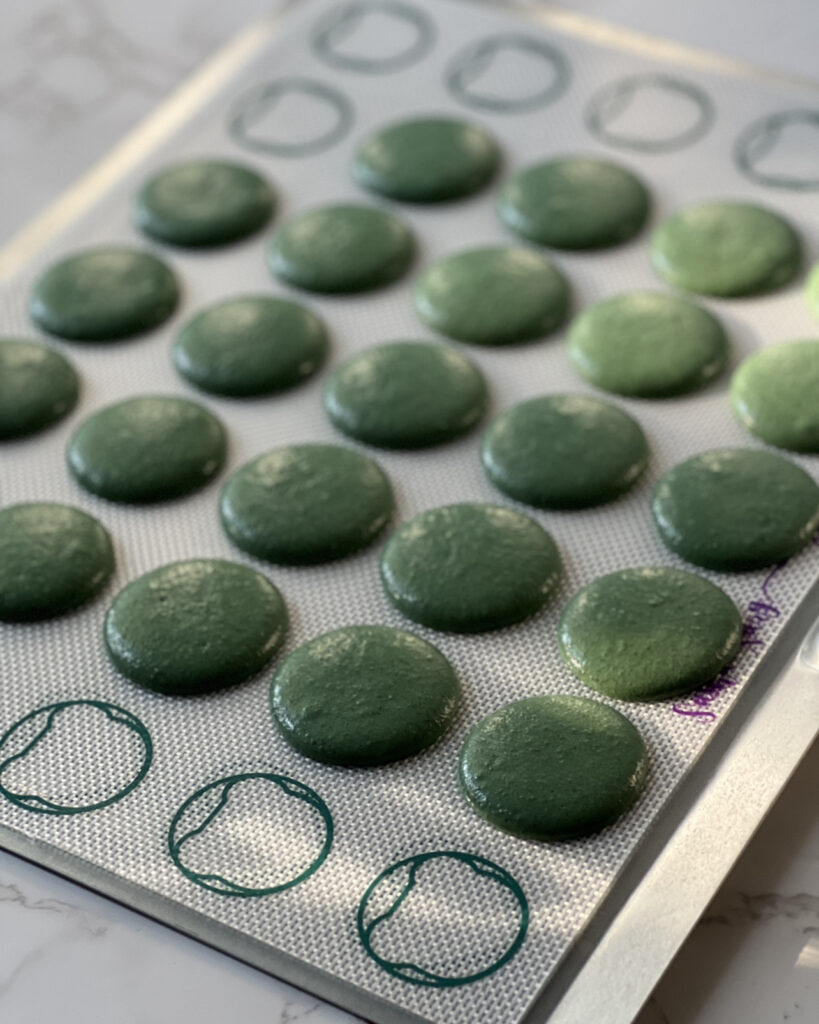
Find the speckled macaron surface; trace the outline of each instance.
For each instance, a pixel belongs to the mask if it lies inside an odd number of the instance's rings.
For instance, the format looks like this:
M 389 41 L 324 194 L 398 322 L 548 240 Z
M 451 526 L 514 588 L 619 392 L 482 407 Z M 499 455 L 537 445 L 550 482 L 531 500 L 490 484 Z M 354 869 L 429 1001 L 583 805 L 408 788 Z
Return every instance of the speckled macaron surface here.
M 546 336 L 562 324 L 568 315 L 570 296 L 568 282 L 547 257 L 529 249 L 514 247 L 495 247 L 457 252 L 432 264 L 419 279 L 415 291 L 415 307 L 420 318 L 429 327 L 451 338 L 478 345 L 499 346 L 531 341 Z
M 274 210 L 274 194 L 264 178 L 249 167 L 221 160 L 192 160 L 161 170 L 144 185 L 134 200 L 133 217 L 135 225 L 148 235 L 160 241 L 183 247 L 211 247 L 235 241 L 256 232 L 268 222 Z
M 472 428 L 482 416 L 487 403 L 487 388 L 481 371 L 460 352 L 447 345 L 417 341 L 400 341 L 373 346 L 345 360 L 330 376 L 325 389 L 324 407 L 334 425 L 349 436 L 375 446 L 399 449 L 422 448 L 452 440 Z
M 642 474 L 648 462 L 649 450 L 645 435 L 635 419 L 614 405 L 591 396 L 575 394 L 560 394 L 531 399 L 503 411 L 492 422 L 483 437 L 481 456 L 486 473 L 492 483 L 515 500 L 540 508 L 582 508 L 611 501 L 627 491 Z
M 628 170 L 612 162 L 580 157 L 565 157 L 537 164 L 518 172 L 505 183 L 498 198 L 498 212 L 504 224 L 517 234 L 544 246 L 569 250 L 599 249 L 623 243 L 634 237 L 644 226 L 649 210 L 649 195 L 642 182 Z
M 762 350 L 745 359 L 734 374 L 731 385 L 731 399 L 735 413 L 745 427 L 764 441 L 777 447 L 803 453 L 819 453 L 819 340 L 811 339 L 779 344 Z
M 87 490 L 111 501 L 137 504 L 155 502 L 179 497 L 201 488 L 218 473 L 224 463 L 226 452 L 226 435 L 221 422 L 205 408 L 197 403 L 173 396 L 139 396 L 105 407 L 85 420 L 72 435 L 67 451 L 68 466 L 75 479 Z
M 597 578 L 574 595 L 562 614 L 559 630 L 559 642 L 562 655 L 573 673 L 591 688 L 611 698 L 629 701 L 657 701 L 681 696 L 713 680 L 737 656 L 742 636 L 742 617 L 731 599 L 718 586 L 691 572 L 665 567 L 646 567 L 620 571 Z
M 654 233 L 651 245 L 651 257 L 655 270 L 668 283 L 687 291 L 720 297 L 736 297 L 766 293 L 781 287 L 793 279 L 801 267 L 802 249 L 799 236 L 785 219 L 768 209 L 747 203 L 722 201 L 700 203 L 687 207 L 662 223 Z
M 101 591 L 113 573 L 114 555 L 110 536 L 98 521 L 79 509 L 66 505 L 47 503 L 27 503 L 0 508 L 0 620 L 13 622 L 50 618 L 67 612 L 87 602 Z
M 357 293 L 387 285 L 403 275 L 408 269 L 414 256 L 414 240 L 409 228 L 395 216 L 375 206 L 351 204 L 341 204 L 316 208 L 295 216 L 283 224 L 274 235 L 268 253 L 268 261 L 271 271 L 284 282 L 309 291 L 324 293 Z
M 356 181 L 369 190 L 399 201 L 422 203 L 446 201 L 469 195 L 485 187 L 496 173 L 500 160 L 499 149 L 491 135 L 478 126 L 459 119 L 439 117 L 428 117 L 401 121 L 381 128 L 365 139 L 355 152 L 353 174 Z
M 0 339 L 0 441 L 22 437 L 39 432 L 57 422 L 70 412 L 76 404 L 79 392 L 79 379 L 71 364 L 57 351 L 37 342 L 20 339 Z
M 550 535 L 532 519 L 513 510 L 494 505 L 474 503 L 445 506 L 420 513 L 400 527 L 385 546 L 381 561 L 381 576 L 388 599 L 408 618 L 438 630 L 463 633 L 482 632 L 518 623 L 541 609 L 553 594 L 562 578 L 562 564 L 558 549 Z
M 321 319 L 301 304 L 283 299 L 258 295 L 225 300 L 199 313 L 186 324 L 177 336 L 172 351 L 173 362 L 182 376 L 203 391 L 233 397 L 250 397 L 275 393 L 291 387 L 311 377 L 323 363 L 328 349 L 327 331 Z
M 692 564 L 719 571 L 744 571 L 762 568 L 785 560 L 803 548 L 819 526 L 819 486 L 807 473 L 786 458 L 770 452 L 752 449 L 721 449 L 702 453 L 673 467 L 662 476 L 653 492 L 652 511 L 661 539 L 673 551 Z
M 115 667 L 135 683 L 163 694 L 190 695 L 205 693 L 238 684 L 258 673 L 271 659 L 284 640 L 288 618 L 284 601 L 275 586 L 265 577 L 247 567 L 220 559 L 197 559 L 163 565 L 128 584 L 115 598 L 105 618 L 104 631 L 105 646 Z
M 118 340 L 147 332 L 164 323 L 174 311 L 179 299 L 179 288 L 174 274 L 164 262 L 146 251 L 123 247 L 108 247 L 86 250 L 66 257 L 51 266 L 36 282 L 30 297 L 29 312 L 34 322 L 47 332 L 69 340 L 96 342 Z
M 389 480 L 375 461 L 349 448 L 324 444 L 302 444 L 276 449 L 260 456 L 241 467 L 230 477 L 222 492 L 220 507 L 222 524 L 229 538 L 242 550 L 261 559 L 280 564 L 308 564 L 329 561 L 349 555 L 371 543 L 386 526 L 392 516 L 394 500 Z
M 413 634 L 388 626 L 362 626 L 344 627 L 312 639 L 292 653 L 276 671 L 271 690 L 271 709 L 278 730 L 291 746 L 313 760 L 339 765 L 358 766 L 380 765 L 408 757 L 428 747 L 447 731 L 458 709 L 460 694 L 458 678 L 446 658 L 433 646 Z
M 636 803 L 645 788 L 648 774 L 648 752 L 640 733 L 625 716 L 598 701 L 566 695 L 534 696 L 510 703 L 485 717 L 471 730 L 461 751 L 459 773 L 462 790 L 475 811 L 496 827 L 521 837 L 545 841 L 571 839 L 595 833 L 618 819 Z
M 729 344 L 725 331 L 716 317 L 687 299 L 658 292 L 633 292 L 605 299 L 583 310 L 573 321 L 569 330 L 569 353 L 574 366 L 583 378 L 599 388 L 630 397 L 661 398 L 683 394 L 699 389 L 720 374 L 728 362 Z

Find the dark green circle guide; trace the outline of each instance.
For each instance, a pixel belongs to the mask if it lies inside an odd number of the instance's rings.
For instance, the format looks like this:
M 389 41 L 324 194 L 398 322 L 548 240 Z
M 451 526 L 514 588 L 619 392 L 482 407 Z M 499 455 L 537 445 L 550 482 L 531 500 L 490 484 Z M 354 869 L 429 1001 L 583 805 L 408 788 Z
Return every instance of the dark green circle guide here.
M 347 3 L 337 3 L 319 18 L 312 31 L 311 40 L 315 54 L 328 64 L 341 70 L 369 74 L 381 74 L 394 72 L 410 66 L 422 58 L 433 45 L 435 34 L 434 25 L 423 10 L 401 0 L 353 0 Z M 343 44 L 369 13 L 377 13 L 387 20 L 382 25 L 382 37 L 386 31 L 388 44 L 390 31 L 385 26 L 392 20 L 401 30 L 411 29 L 412 38 L 401 50 L 381 55 L 369 45 L 367 52 L 344 52 Z
M 368 887 L 360 902 L 357 915 L 357 928 L 359 939 L 367 954 L 384 970 L 393 977 L 411 984 L 435 988 L 452 988 L 476 982 L 495 973 L 513 958 L 524 942 L 530 919 L 528 902 L 521 886 L 509 872 L 492 861 L 476 854 L 453 850 L 422 853 L 408 857 L 384 869 Z M 479 875 L 492 880 L 510 892 L 518 905 L 519 924 L 513 939 L 497 959 L 482 970 L 460 976 L 441 975 L 411 962 L 393 962 L 377 954 L 373 947 L 374 933 L 381 923 L 390 919 L 401 909 L 417 882 L 418 872 L 425 864 L 439 859 L 451 859 L 465 865 Z M 409 869 L 407 883 L 387 910 L 366 923 L 368 903 L 380 885 L 405 868 Z

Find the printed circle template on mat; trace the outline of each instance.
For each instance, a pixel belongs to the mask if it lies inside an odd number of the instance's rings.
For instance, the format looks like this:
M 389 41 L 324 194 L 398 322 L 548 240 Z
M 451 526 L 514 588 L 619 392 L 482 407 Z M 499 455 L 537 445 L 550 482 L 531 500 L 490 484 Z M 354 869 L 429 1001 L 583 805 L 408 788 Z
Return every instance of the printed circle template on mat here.
M 819 453 L 819 340 L 801 340 L 766 348 L 745 359 L 732 378 L 731 397 L 735 413 L 746 428 L 766 442 L 781 448 L 804 453 Z
M 85 420 L 72 435 L 67 451 L 68 466 L 72 474 L 85 489 L 111 501 L 136 504 L 156 502 L 182 496 L 202 487 L 220 471 L 227 451 L 224 427 L 217 418 L 201 405 L 175 396 L 139 396 L 105 407 Z
M 642 474 L 647 464 L 649 453 L 647 441 L 637 421 L 614 405 L 586 395 L 548 395 L 515 405 L 495 418 L 484 435 L 481 452 L 484 468 L 491 482 L 513 499 L 541 508 L 582 508 L 610 501 L 627 491 Z
M 459 252 L 436 261 L 422 275 L 415 288 L 415 307 L 422 321 L 434 330 L 454 339 L 479 345 L 498 346 L 532 341 L 550 333 L 564 322 L 568 313 L 570 298 L 569 287 L 564 277 L 546 257 L 529 249 L 513 247 L 496 247 Z
M 744 202 L 702 202 L 685 208 L 662 223 L 653 234 L 651 245 L 651 257 L 655 270 L 667 282 L 686 291 L 719 297 L 736 297 L 768 293 L 790 282 L 802 266 L 802 249 L 799 237 L 785 219 L 764 208 Z
M 270 270 L 284 282 L 310 291 L 322 293 L 354 293 L 371 290 L 391 283 L 405 273 L 413 259 L 414 243 L 412 234 L 403 222 L 379 207 L 352 204 L 341 204 L 315 208 L 290 219 L 274 234 L 268 254 Z
M 633 174 L 619 165 L 600 160 L 580 157 L 566 157 L 533 165 L 517 173 L 504 184 L 498 199 L 498 212 L 503 223 L 515 233 L 544 246 L 569 250 L 599 249 L 624 243 L 634 237 L 644 225 L 649 212 L 649 196 L 642 182 Z
M 322 60 L 336 68 L 366 74 L 382 74 L 398 71 L 415 63 L 427 53 L 433 44 L 435 33 L 433 24 L 423 10 L 400 0 L 352 0 L 345 4 L 335 4 L 317 22 L 312 33 L 313 50 Z
M 758 569 L 783 561 L 803 548 L 819 526 L 819 487 L 811 477 L 795 464 L 777 454 L 753 449 L 720 449 L 699 454 L 667 471 L 655 488 L 652 505 L 653 516 L 663 542 L 673 551 L 690 563 L 718 571 L 742 571 Z
M 396 200 L 417 203 L 432 203 L 460 198 L 479 191 L 491 181 L 499 167 L 500 153 L 494 139 L 482 128 L 461 120 L 440 117 L 395 122 L 375 132 L 360 144 L 354 157 L 353 175 L 357 182 L 372 191 Z
M 507 704 L 484 718 L 470 731 L 460 754 L 460 780 L 463 791 L 474 810 L 496 827 L 521 837 L 546 841 L 576 838 L 594 833 L 611 824 L 633 806 L 645 788 L 648 771 L 647 751 L 640 733 L 625 716 L 598 701 L 566 695 L 533 696 Z
M 381 576 L 389 600 L 408 618 L 438 630 L 462 633 L 484 632 L 520 622 L 540 610 L 556 589 L 562 577 L 562 561 L 553 539 L 534 520 L 511 509 L 485 504 L 457 504 L 424 511 L 401 526 L 388 542 L 381 558 Z
M 570 358 L 583 378 L 601 389 L 631 397 L 660 398 L 683 394 L 700 388 L 724 371 L 729 356 L 729 343 L 720 322 L 706 310 L 683 298 L 658 292 L 633 292 L 602 300 L 582 311 L 571 324 L 568 337 Z
M 161 170 L 144 185 L 134 200 L 133 216 L 136 226 L 149 236 L 172 245 L 195 248 L 223 245 L 243 238 L 261 229 L 271 217 L 275 204 L 274 195 L 264 178 L 246 166 L 217 160 L 193 160 Z
M 742 637 L 742 617 L 731 599 L 718 586 L 692 573 L 662 566 L 623 570 L 596 579 L 576 593 L 563 611 L 559 631 L 560 650 L 571 671 L 589 687 L 611 698 L 630 701 L 658 701 L 686 694 L 714 679 L 738 654 Z
M 301 753 L 316 761 L 345 766 L 375 766 L 406 758 L 430 746 L 447 731 L 457 713 L 460 697 L 459 681 L 448 661 L 436 648 L 413 634 L 386 626 L 353 626 L 330 631 L 302 645 L 282 663 L 275 675 L 271 690 L 272 717 L 285 740 Z
M 71 364 L 58 352 L 37 342 L 20 339 L 0 339 L 0 441 L 27 436 L 38 432 L 56 423 L 71 411 L 75 405 L 79 394 L 79 379 Z
M 242 565 L 218 559 L 200 559 L 170 563 L 139 577 L 119 592 L 106 615 L 104 633 L 106 647 L 115 667 L 135 683 L 163 694 L 196 695 L 238 684 L 257 674 L 268 663 L 283 642 L 288 622 L 287 610 L 278 590 L 265 577 Z
M 452 440 L 472 428 L 483 415 L 487 402 L 486 384 L 480 370 L 458 351 L 447 345 L 417 341 L 401 341 L 371 347 L 347 359 L 330 376 L 325 391 L 325 408 L 333 424 L 346 434 L 360 441 L 385 448 L 404 449 L 422 448 Z
M 102 342 L 122 339 L 152 330 L 167 320 L 175 310 L 179 299 L 179 289 L 175 276 L 166 264 L 148 252 L 124 247 L 108 247 L 88 250 L 66 257 L 52 265 L 36 282 L 30 298 L 29 311 L 33 321 L 50 334 L 77 341 Z
M 392 515 L 394 502 L 389 480 L 375 461 L 351 449 L 337 445 L 303 444 L 276 449 L 260 456 L 241 467 L 230 477 L 222 493 L 220 509 L 223 527 L 231 540 L 244 551 L 261 559 L 280 564 L 313 564 L 342 558 L 368 545 L 384 529 Z
M 47 503 L 32 503 L 8 506 L 0 510 L 0 621 L 26 621 L 54 617 L 86 603 L 103 589 L 114 571 L 114 554 L 109 534 L 98 521 L 79 509 L 64 505 Z
M 179 333 L 172 349 L 172 357 L 177 370 L 189 381 L 206 392 L 234 397 L 246 397 L 270 394 L 289 388 L 312 376 L 323 362 L 327 352 L 328 340 L 324 324 L 314 313 L 297 303 L 279 298 L 257 295 L 225 300 L 204 310 L 188 322 Z
M 762 117 L 746 127 L 737 139 L 734 148 L 734 158 L 739 169 L 748 178 L 760 185 L 799 192 L 819 189 L 819 175 L 816 170 L 816 157 L 819 152 L 819 109 L 798 109 L 781 111 Z

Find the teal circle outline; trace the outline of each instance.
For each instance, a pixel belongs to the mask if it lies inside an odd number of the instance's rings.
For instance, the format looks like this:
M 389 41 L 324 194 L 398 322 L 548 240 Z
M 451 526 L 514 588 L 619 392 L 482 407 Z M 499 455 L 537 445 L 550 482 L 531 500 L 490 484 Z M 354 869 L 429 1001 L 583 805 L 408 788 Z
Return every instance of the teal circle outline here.
M 334 68 L 366 74 L 381 74 L 394 72 L 412 65 L 428 54 L 434 45 L 436 34 L 434 25 L 426 12 L 400 0 L 353 0 L 342 7 L 334 6 L 319 18 L 312 28 L 310 39 L 314 54 Z M 332 36 L 351 21 L 355 22 L 360 15 L 369 11 L 382 11 L 395 16 L 416 29 L 418 38 L 407 50 L 392 57 L 380 58 L 347 57 L 332 49 Z
M 359 903 L 356 922 L 358 937 L 367 954 L 383 969 L 393 977 L 414 985 L 437 988 L 452 988 L 478 981 L 496 972 L 514 957 L 524 942 L 528 928 L 530 917 L 528 902 L 522 887 L 508 871 L 492 861 L 479 855 L 453 850 L 445 850 L 418 854 L 406 858 L 384 869 L 367 888 Z M 413 886 L 417 869 L 426 862 L 438 858 L 451 858 L 467 864 L 479 874 L 487 875 L 510 890 L 518 901 L 521 917 L 518 933 L 512 943 L 502 956 L 487 968 L 472 975 L 455 978 L 440 976 L 411 964 L 387 961 L 376 954 L 369 941 L 375 926 L 394 914 L 406 898 Z M 391 907 L 365 927 L 364 916 L 367 902 L 379 884 L 392 873 L 411 864 L 409 881 Z M 408 977 L 402 970 L 413 970 L 426 977 Z
M 233 104 L 227 120 L 227 128 L 230 135 L 237 144 L 250 151 L 270 154 L 281 157 L 292 158 L 311 156 L 330 148 L 342 140 L 352 128 L 355 118 L 353 103 L 336 88 L 314 79 L 300 76 L 292 76 L 277 79 L 255 87 L 242 94 Z M 281 96 L 289 92 L 297 92 L 323 100 L 336 111 L 337 123 L 317 138 L 301 143 L 284 143 L 259 141 L 247 134 L 247 119 L 253 109 L 274 107 Z
M 819 190 L 819 175 L 808 179 L 778 175 L 770 175 L 757 171 L 752 162 L 754 148 L 763 151 L 756 153 L 757 157 L 764 156 L 775 142 L 782 128 L 792 123 L 807 123 L 815 126 L 819 131 L 819 109 L 801 109 L 782 110 L 759 118 L 746 125 L 735 140 L 732 152 L 735 163 L 742 174 L 756 184 L 799 192 Z
M 699 140 L 711 129 L 716 119 L 716 107 L 710 96 L 699 86 L 684 79 L 660 72 L 643 72 L 623 76 L 604 85 L 594 92 L 585 105 L 583 117 L 587 130 L 602 142 L 615 148 L 645 153 L 668 153 L 684 148 Z M 661 140 L 643 140 L 629 136 L 610 133 L 602 121 L 604 105 L 620 104 L 631 97 L 635 89 L 646 84 L 658 85 L 667 90 L 684 96 L 691 100 L 699 110 L 699 119 L 692 127 L 677 135 Z
M 525 113 L 556 102 L 568 89 L 572 79 L 571 63 L 560 49 L 538 38 L 514 32 L 489 35 L 474 41 L 456 53 L 450 60 L 444 73 L 444 84 L 453 97 L 467 107 L 504 114 Z M 489 59 L 506 45 L 521 51 L 533 53 L 551 65 L 554 73 L 554 81 L 538 93 L 523 99 L 503 99 L 499 97 L 472 95 L 465 89 L 470 80 L 464 81 L 464 77 L 472 66 L 480 71 Z
M 243 898 L 252 898 L 270 895 L 293 888 L 306 880 L 320 868 L 330 853 L 334 836 L 334 824 L 330 810 L 317 792 L 305 784 L 288 776 L 262 772 L 248 772 L 218 779 L 201 787 L 183 802 L 175 814 L 170 824 L 167 838 L 169 855 L 176 866 L 185 877 L 199 887 L 223 896 Z M 189 839 L 201 833 L 214 819 L 226 804 L 231 789 L 239 783 L 255 778 L 263 778 L 276 784 L 288 794 L 309 804 L 320 814 L 325 826 L 325 839 L 319 854 L 307 868 L 297 877 L 277 886 L 260 889 L 250 889 L 233 882 L 219 875 L 202 875 L 189 870 L 182 864 L 180 854 L 182 845 Z M 177 840 L 173 834 L 184 813 L 198 798 L 217 787 L 223 787 L 222 796 L 200 825 Z M 217 881 L 230 887 L 230 891 L 217 887 Z M 291 785 L 298 792 L 292 792 Z
M 117 705 L 104 701 L 89 699 L 76 699 L 56 703 L 36 709 L 14 723 L 0 738 L 0 753 L 7 740 L 29 720 L 45 712 L 49 712 L 45 726 L 23 750 L 0 763 L 0 775 L 9 764 L 25 756 L 52 729 L 55 718 L 63 709 L 74 706 L 92 706 L 102 711 L 112 720 L 128 725 L 142 740 L 145 750 L 142 766 L 132 782 L 113 796 L 95 804 L 78 807 L 63 807 L 35 794 L 14 794 L 0 782 L 0 794 L 16 806 L 34 813 L 54 815 L 70 815 L 94 811 L 113 804 L 124 798 L 140 784 L 150 768 L 153 757 L 153 745 L 150 734 L 144 724 L 136 715 Z M 26 801 L 40 801 L 42 806 L 33 806 Z M 117 716 L 124 716 L 125 722 Z

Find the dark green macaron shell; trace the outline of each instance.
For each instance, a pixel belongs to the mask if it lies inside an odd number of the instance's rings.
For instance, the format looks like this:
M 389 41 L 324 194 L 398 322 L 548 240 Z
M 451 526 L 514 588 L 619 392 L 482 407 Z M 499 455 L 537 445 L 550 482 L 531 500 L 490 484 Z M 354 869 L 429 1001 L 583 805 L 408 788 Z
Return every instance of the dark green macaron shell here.
M 0 441 L 22 437 L 39 432 L 59 421 L 74 408 L 79 394 L 79 379 L 71 364 L 58 352 L 37 342 L 19 339 L 0 339 Z

